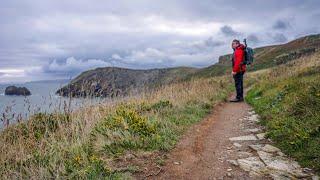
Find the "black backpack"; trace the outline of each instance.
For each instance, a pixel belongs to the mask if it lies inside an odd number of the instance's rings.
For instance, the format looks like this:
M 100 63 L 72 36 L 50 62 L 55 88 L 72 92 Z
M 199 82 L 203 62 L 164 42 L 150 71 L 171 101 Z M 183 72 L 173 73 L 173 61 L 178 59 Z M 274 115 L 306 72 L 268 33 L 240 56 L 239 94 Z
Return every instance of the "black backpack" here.
M 245 50 L 244 50 L 245 52 L 243 64 L 248 65 L 252 64 L 254 60 L 254 50 L 251 48 L 247 46 L 247 43 L 245 38 L 244 40 Z

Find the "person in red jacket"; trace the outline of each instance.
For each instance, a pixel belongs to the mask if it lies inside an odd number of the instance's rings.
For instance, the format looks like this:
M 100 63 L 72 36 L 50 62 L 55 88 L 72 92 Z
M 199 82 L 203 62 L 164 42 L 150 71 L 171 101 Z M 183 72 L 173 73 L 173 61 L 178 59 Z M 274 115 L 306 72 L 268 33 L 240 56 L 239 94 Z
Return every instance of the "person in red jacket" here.
M 245 53 L 245 47 L 244 45 L 240 43 L 240 41 L 235 39 L 235 40 L 232 41 L 232 49 L 234 50 L 232 58 L 232 73 L 235 83 L 236 92 L 236 96 L 235 99 L 230 100 L 230 102 L 239 102 L 243 101 L 243 76 L 246 70 L 246 66 L 247 65 L 243 64 Z

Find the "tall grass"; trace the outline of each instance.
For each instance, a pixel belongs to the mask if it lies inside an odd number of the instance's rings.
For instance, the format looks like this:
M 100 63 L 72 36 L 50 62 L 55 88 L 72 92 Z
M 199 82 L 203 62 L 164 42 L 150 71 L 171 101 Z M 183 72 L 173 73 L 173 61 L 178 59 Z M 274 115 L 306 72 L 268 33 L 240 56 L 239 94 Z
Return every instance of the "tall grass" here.
M 163 86 L 155 90 L 142 92 L 140 94 L 118 99 L 72 111 L 68 109 L 62 113 L 36 113 L 27 120 L 9 126 L 0 132 L 0 176 L 5 179 L 24 179 L 28 178 L 37 179 L 60 178 L 76 179 L 101 178 L 115 178 L 124 176 L 123 172 L 132 171 L 132 166 L 119 171 L 117 159 L 131 153 L 166 151 L 172 148 L 181 134 L 189 125 L 202 119 L 211 109 L 213 105 L 226 99 L 232 88 L 231 83 L 231 78 L 221 77 L 217 78 L 195 79 L 185 82 Z

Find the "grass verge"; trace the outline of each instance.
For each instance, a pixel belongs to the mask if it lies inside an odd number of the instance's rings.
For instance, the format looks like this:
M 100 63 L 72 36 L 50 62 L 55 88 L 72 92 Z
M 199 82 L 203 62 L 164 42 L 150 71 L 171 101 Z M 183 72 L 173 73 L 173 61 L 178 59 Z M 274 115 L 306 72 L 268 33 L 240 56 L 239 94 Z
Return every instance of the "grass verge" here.
M 266 126 L 267 130 L 267 136 L 272 139 L 281 150 L 290 156 L 298 160 L 301 165 L 315 169 L 319 174 L 320 170 L 320 70 L 320 61 L 319 63 L 320 52 L 310 57 L 300 58 L 300 59 L 282 66 L 271 69 L 267 73 L 255 74 L 256 81 L 246 97 L 247 102 L 253 106 L 257 113 L 261 115 L 262 119 L 262 124 Z

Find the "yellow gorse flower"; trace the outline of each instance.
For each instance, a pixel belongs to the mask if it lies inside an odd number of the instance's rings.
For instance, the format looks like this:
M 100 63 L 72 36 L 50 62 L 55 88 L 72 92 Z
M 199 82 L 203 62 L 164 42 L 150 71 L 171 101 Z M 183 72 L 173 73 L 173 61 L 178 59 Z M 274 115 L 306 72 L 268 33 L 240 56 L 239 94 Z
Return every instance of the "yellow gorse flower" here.
M 81 159 L 81 157 L 79 156 L 77 156 L 73 159 L 78 163 L 80 163 Z
M 98 157 L 94 155 L 93 154 L 90 158 L 91 162 L 92 160 L 93 162 L 98 160 Z

